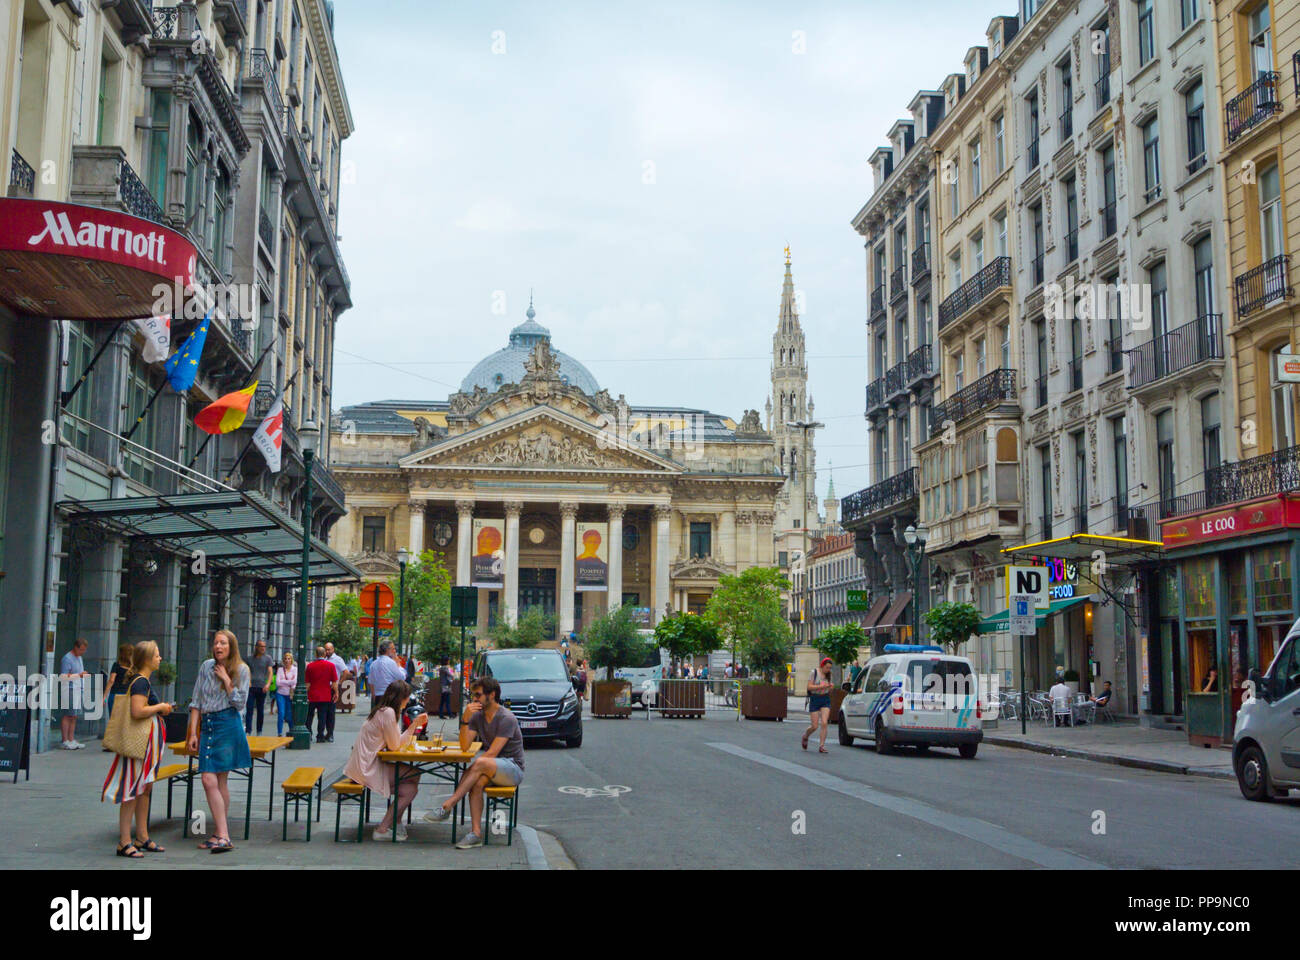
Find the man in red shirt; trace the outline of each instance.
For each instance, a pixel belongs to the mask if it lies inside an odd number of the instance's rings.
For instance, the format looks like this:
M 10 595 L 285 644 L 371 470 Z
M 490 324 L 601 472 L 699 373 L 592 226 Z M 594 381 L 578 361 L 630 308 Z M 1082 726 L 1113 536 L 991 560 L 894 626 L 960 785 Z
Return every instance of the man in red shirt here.
M 334 712 L 334 704 L 339 682 L 337 669 L 333 663 L 325 658 L 326 652 L 324 646 L 317 646 L 316 651 L 316 659 L 306 667 L 305 678 L 308 689 L 308 706 L 307 727 L 310 731 L 313 716 L 318 716 L 316 743 L 333 742 Z

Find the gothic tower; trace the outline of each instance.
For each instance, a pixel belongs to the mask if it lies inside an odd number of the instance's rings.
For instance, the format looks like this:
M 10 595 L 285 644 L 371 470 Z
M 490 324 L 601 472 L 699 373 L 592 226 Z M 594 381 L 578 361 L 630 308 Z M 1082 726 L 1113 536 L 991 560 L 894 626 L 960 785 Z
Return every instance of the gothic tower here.
M 806 515 L 808 527 L 814 530 L 820 525 L 816 489 L 815 431 L 790 427 L 791 422 L 813 422 L 814 405 L 808 390 L 808 373 L 805 354 L 805 340 L 796 308 L 790 253 L 787 247 L 784 281 L 777 328 L 773 337 L 771 381 L 772 393 L 767 405 L 768 429 L 773 437 L 779 467 L 787 479 L 776 505 L 777 515 L 775 531 L 778 553 L 785 552 L 790 559 L 803 548 L 801 529 Z

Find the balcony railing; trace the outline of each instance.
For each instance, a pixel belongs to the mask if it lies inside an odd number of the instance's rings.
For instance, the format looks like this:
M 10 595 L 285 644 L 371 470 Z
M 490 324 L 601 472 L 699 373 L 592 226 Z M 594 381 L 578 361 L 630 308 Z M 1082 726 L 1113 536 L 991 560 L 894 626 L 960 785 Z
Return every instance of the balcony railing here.
M 259 80 L 263 83 L 274 116 L 278 121 L 282 120 L 285 110 L 279 87 L 273 60 L 265 49 L 256 48 L 251 51 L 248 78 Z
M 907 271 L 905 262 L 892 272 L 890 279 L 890 295 L 891 303 L 897 301 L 906 295 L 908 289 L 907 282 Z
M 907 364 L 904 360 L 887 371 L 884 380 L 884 391 L 886 398 L 907 390 Z
M 34 196 L 35 180 L 35 171 L 16 150 L 12 150 L 9 185 L 11 191 L 20 193 L 30 197 Z
M 1235 279 L 1235 297 L 1238 317 L 1243 317 L 1281 299 L 1289 298 L 1294 294 L 1289 284 L 1289 256 L 1283 255 L 1271 259 Z
M 179 10 L 179 5 L 152 9 L 153 35 L 154 39 L 175 39 L 177 30 Z
M 1108 360 L 1107 373 L 1112 374 L 1120 372 L 1123 366 L 1122 336 L 1117 336 L 1106 341 L 1107 356 Z
M 339 505 L 345 505 L 345 495 L 343 489 L 327 466 L 319 460 L 313 460 L 312 479 L 314 488 L 318 491 L 327 495 Z
M 1077 391 L 1082 389 L 1084 379 L 1083 362 L 1082 358 L 1076 358 L 1070 360 L 1067 365 L 1068 381 L 1070 391 Z
M 1048 401 L 1048 378 L 1045 374 L 1035 379 L 1035 391 L 1036 409 L 1041 408 L 1046 406 Z
M 944 300 L 939 309 L 938 327 L 940 330 L 984 301 L 997 289 L 1011 286 L 1011 259 L 1005 256 L 997 258 Z
M 1158 199 L 1162 196 L 1162 184 L 1157 182 L 1144 191 L 1144 202 L 1150 203 Z
M 874 320 L 879 317 L 884 316 L 885 312 L 885 288 L 883 283 L 872 290 L 870 304 L 870 319 Z
M 1067 263 L 1073 263 L 1079 259 L 1078 228 L 1076 227 L 1067 232 L 1066 237 L 1066 241 Z
M 1300 445 L 1209 470 L 1205 472 L 1206 508 L 1300 490 Z
M 1061 127 L 1061 142 L 1063 143 L 1069 139 L 1073 133 L 1073 111 L 1071 105 L 1060 115 L 1059 120 Z
M 930 274 L 930 244 L 923 243 L 912 251 L 912 283 L 915 284 Z
M 1096 110 L 1100 110 L 1110 102 L 1110 72 L 1108 67 L 1104 66 L 1102 74 L 1094 84 Z
M 123 158 L 119 168 L 120 194 L 123 202 L 129 212 L 138 217 L 158 223 L 163 221 L 163 212 L 149 190 L 139 178 L 127 161 Z
M 1220 360 L 1224 358 L 1221 314 L 1209 314 L 1143 344 L 1131 352 L 1130 389 L 1137 389 L 1207 360 Z
M 951 421 L 955 424 L 971 416 L 1003 403 L 1013 403 L 1017 402 L 1016 383 L 1016 370 L 999 369 L 978 380 L 931 409 L 930 440 L 942 432 L 946 422 Z
M 1268 72 L 1259 75 L 1258 79 L 1241 93 L 1226 104 L 1225 109 L 1228 143 L 1233 143 L 1254 127 L 1281 111 L 1282 107 L 1278 93 L 1279 75 L 1275 72 Z
M 1044 282 L 1045 276 L 1045 254 L 1040 252 L 1031 260 L 1032 274 L 1032 282 L 1034 286 L 1040 285 Z
M 1040 139 L 1036 132 L 1029 141 L 1028 148 L 1027 168 L 1026 175 L 1031 174 L 1036 170 L 1039 165 L 1039 152 Z
M 931 345 L 927 343 L 920 346 L 909 355 L 907 362 L 907 380 L 909 384 L 921 379 L 932 377 L 934 373 Z
M 1102 231 L 1101 240 L 1106 240 L 1115 234 L 1117 229 L 1116 210 L 1116 203 L 1113 201 L 1103 205 L 1100 211 L 1100 220 Z
M 884 381 L 882 377 L 866 385 L 866 407 L 868 413 L 882 405 L 884 401 Z
M 269 252 L 274 253 L 275 247 L 275 233 L 273 225 L 270 218 L 264 209 L 259 212 L 259 220 L 258 224 L 259 236 Z
M 916 468 L 912 468 L 844 498 L 841 502 L 842 523 L 847 525 L 892 506 L 903 503 L 916 497 Z

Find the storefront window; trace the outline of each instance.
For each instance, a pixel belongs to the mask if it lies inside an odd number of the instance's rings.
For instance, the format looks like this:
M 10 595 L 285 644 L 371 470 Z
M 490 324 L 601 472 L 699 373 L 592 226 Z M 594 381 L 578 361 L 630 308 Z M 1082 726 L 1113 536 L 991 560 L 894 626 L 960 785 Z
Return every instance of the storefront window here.
M 1189 689 L 1195 692 L 1218 692 L 1222 689 L 1222 678 L 1210 678 L 1210 670 L 1217 670 L 1217 658 L 1216 632 L 1213 626 L 1194 626 L 1189 624 L 1188 635 L 1189 675 Z
M 1184 596 L 1186 619 L 1206 618 L 1215 616 L 1214 577 L 1214 561 L 1212 557 L 1187 560 L 1183 566 L 1185 591 Z
M 1282 612 L 1292 610 L 1289 544 L 1280 544 L 1257 549 L 1253 557 L 1256 610 L 1260 612 Z
M 1178 588 L 1178 570 L 1174 567 L 1167 567 L 1162 572 L 1159 588 L 1160 589 L 1159 600 L 1161 616 L 1166 617 L 1177 617 L 1179 613 Z
M 1247 593 L 1246 588 L 1244 554 L 1236 553 L 1227 556 L 1226 561 L 1229 601 L 1229 614 L 1235 616 L 1248 614 L 1247 605 Z

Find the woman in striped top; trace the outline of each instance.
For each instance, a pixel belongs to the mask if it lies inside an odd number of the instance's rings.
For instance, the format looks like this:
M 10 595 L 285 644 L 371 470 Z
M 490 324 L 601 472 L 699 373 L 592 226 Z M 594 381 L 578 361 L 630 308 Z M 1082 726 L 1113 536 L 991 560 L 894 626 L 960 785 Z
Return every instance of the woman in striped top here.
M 198 847 L 222 854 L 234 848 L 229 835 L 227 819 L 230 802 L 227 780 L 230 770 L 250 769 L 252 761 L 241 718 L 247 700 L 251 676 L 249 668 L 240 657 L 237 639 L 230 630 L 216 631 L 212 644 L 212 657 L 200 666 L 191 701 L 188 738 L 189 749 L 197 753 L 199 760 L 198 769 L 212 814 L 213 835 Z

